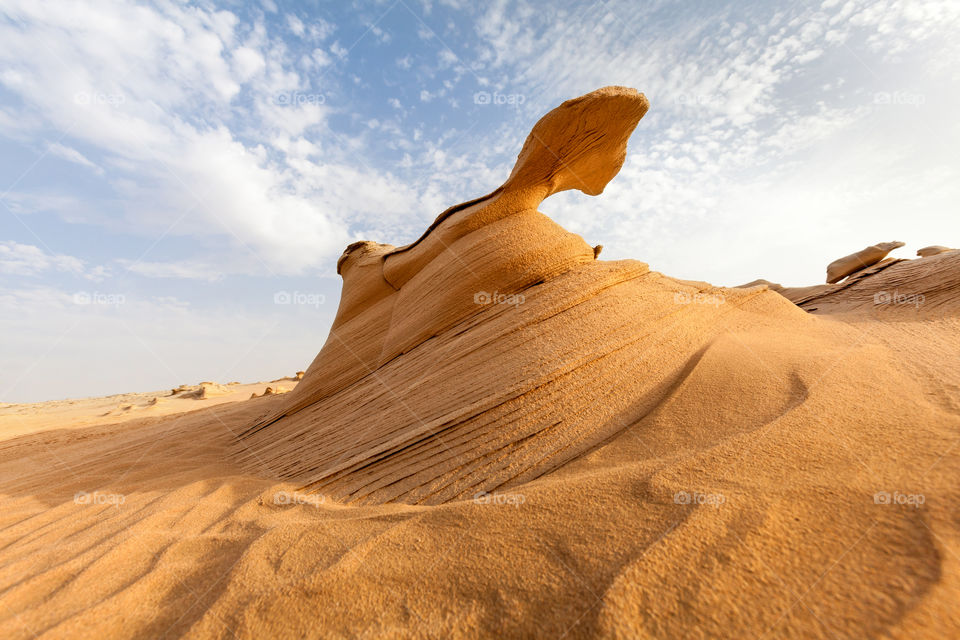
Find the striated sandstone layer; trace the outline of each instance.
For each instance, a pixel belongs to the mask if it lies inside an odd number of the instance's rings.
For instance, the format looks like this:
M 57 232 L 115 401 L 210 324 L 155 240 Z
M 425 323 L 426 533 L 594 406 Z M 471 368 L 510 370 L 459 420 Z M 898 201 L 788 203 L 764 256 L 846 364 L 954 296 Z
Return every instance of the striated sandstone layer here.
M 590 399 L 582 390 L 605 357 L 634 358 L 646 347 L 633 333 L 651 318 L 630 310 L 629 291 L 663 278 L 649 273 L 644 263 L 598 264 L 595 249 L 535 209 L 545 197 L 570 188 L 598 195 L 624 164 L 627 139 L 649 107 L 646 97 L 632 89 L 607 87 L 562 104 L 535 124 L 506 183 L 487 196 L 446 210 L 414 244 L 400 248 L 365 241 L 348 246 L 337 267 L 344 280 L 342 301 L 328 341 L 281 412 L 261 420 L 241 435 L 242 455 L 305 485 L 349 500 L 440 502 L 536 477 L 580 455 L 616 434 L 630 415 L 611 407 L 584 421 L 557 421 L 558 412 L 582 413 Z M 592 347 L 588 337 L 606 324 L 624 342 Z M 667 378 L 656 375 L 622 390 L 627 395 L 650 392 Z M 549 436 L 554 452 L 532 451 L 543 444 L 530 439 L 537 434 Z M 660 295 L 671 301 L 676 286 L 664 284 Z M 635 321 L 624 327 L 618 319 L 627 310 Z M 621 300 L 613 310 L 601 310 L 607 301 Z M 579 354 L 568 353 L 571 343 L 577 345 Z
M 941 245 L 934 245 L 930 246 L 924 247 L 916 251 L 918 257 L 928 257 L 951 251 L 956 251 L 956 249 L 952 249 Z
M 904 242 L 886 242 L 869 246 L 859 251 L 831 262 L 827 267 L 827 274 L 826 283 L 831 284 L 839 282 L 848 276 L 883 260 L 887 254 L 896 249 L 904 246 Z
M 776 291 L 806 311 L 823 314 L 881 314 L 886 317 L 907 317 L 926 318 L 960 314 L 960 251 L 952 250 L 916 259 L 886 259 L 855 273 L 841 283 L 790 288 L 760 280 L 743 286 L 743 288 L 763 284 Z

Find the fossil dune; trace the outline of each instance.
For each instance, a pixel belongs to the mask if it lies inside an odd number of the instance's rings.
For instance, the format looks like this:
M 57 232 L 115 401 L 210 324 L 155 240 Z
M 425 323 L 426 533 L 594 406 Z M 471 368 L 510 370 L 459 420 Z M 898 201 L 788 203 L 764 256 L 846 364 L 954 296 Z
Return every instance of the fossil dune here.
M 855 273 L 873 265 L 884 259 L 891 251 L 904 246 L 904 242 L 885 242 L 869 246 L 857 252 L 831 262 L 827 267 L 827 284 L 834 284 Z
M 927 255 L 917 259 L 885 259 L 857 271 L 839 283 L 804 287 L 786 287 L 758 279 L 739 288 L 763 285 L 779 293 L 806 311 L 817 313 L 842 313 L 929 318 L 954 315 L 960 312 L 960 251 L 949 250 Z
M 934 245 L 930 246 L 924 247 L 917 251 L 917 256 L 922 257 L 928 257 L 955 250 L 941 245 Z
M 882 260 L 893 247 L 878 246 L 843 264 L 844 282 L 797 289 L 760 281 L 732 289 L 670 278 L 635 260 L 598 261 L 599 251 L 536 210 L 542 199 L 567 188 L 598 196 L 623 165 L 628 139 L 650 105 L 633 89 L 607 87 L 565 103 L 536 123 L 503 187 L 443 212 L 420 239 L 405 247 L 362 241 L 348 246 L 336 266 L 344 281 L 340 306 L 326 342 L 308 369 L 283 385 L 292 391 L 248 399 L 265 385 L 202 386 L 143 396 L 144 414 L 98 421 L 96 412 L 117 400 L 81 400 L 57 415 L 52 406 L 0 405 L 0 635 L 6 638 L 129 637 L 252 638 L 367 638 L 956 637 L 960 632 L 960 523 L 956 516 L 960 470 L 960 252 L 949 252 L 913 260 Z

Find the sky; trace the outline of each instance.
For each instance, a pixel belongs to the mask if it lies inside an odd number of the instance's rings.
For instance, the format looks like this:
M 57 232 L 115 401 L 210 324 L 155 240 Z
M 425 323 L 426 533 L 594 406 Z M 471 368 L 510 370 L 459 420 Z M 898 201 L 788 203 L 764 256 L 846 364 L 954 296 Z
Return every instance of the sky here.
M 195 2 L 115 0 L 0 0 L 0 402 L 27 402 L 169 388 L 186 383 L 270 380 L 305 369 L 324 343 L 340 297 L 335 262 L 346 245 L 361 238 L 398 245 L 414 240 L 448 206 L 488 193 L 504 182 L 531 126 L 558 103 L 606 85 L 635 86 L 652 104 L 632 137 L 623 169 L 598 198 L 567 191 L 544 201 L 540 210 L 593 245 L 604 244 L 603 259 L 638 259 L 666 275 L 732 286 L 760 278 L 795 286 L 820 283 L 831 260 L 882 240 L 908 243 L 892 255 L 907 258 L 926 245 L 960 246 L 959 3 L 954 0 L 697 1 L 429 0 Z

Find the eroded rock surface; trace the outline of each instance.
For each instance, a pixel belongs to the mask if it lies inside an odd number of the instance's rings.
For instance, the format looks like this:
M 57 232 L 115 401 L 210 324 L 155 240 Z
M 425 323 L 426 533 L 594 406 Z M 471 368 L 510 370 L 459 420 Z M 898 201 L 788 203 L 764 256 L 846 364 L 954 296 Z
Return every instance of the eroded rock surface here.
M 933 245 L 922 248 L 917 251 L 917 256 L 922 257 L 929 257 L 950 251 L 955 251 L 955 249 L 939 245 Z
M 834 261 L 827 266 L 827 284 L 833 284 L 839 282 L 848 276 L 881 261 L 893 250 L 904 246 L 903 242 L 894 241 L 875 244 L 867 247 L 855 253 L 845 256 Z
M 403 248 L 366 241 L 349 246 L 337 265 L 344 282 L 340 307 L 326 344 L 282 407 L 253 424 L 240 437 L 241 457 L 301 483 L 306 490 L 326 492 L 346 501 L 443 502 L 535 479 L 610 440 L 654 406 L 711 336 L 756 316 L 804 316 L 802 312 L 775 293 L 721 290 L 704 283 L 677 281 L 655 273 L 637 261 L 603 262 L 580 236 L 568 232 L 535 209 L 546 196 L 570 188 L 598 195 L 623 165 L 628 137 L 648 108 L 646 97 L 632 89 L 608 87 L 562 104 L 535 124 L 506 183 L 489 195 L 445 210 L 418 241 Z

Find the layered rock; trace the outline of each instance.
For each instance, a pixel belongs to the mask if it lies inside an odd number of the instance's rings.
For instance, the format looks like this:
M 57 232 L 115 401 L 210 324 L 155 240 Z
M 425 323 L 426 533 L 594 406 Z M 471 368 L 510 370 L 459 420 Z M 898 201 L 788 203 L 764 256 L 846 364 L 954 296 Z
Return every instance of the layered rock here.
M 568 188 L 598 195 L 623 166 L 628 138 L 648 108 L 647 98 L 631 89 L 608 87 L 564 103 L 535 124 L 507 181 L 489 195 L 446 209 L 417 241 L 402 248 L 367 241 L 349 245 L 337 264 L 344 285 L 340 305 L 327 341 L 293 392 L 239 435 L 235 454 L 245 463 L 343 501 L 441 503 L 517 486 L 558 470 L 627 432 L 661 406 L 726 334 L 745 328 L 802 334 L 813 319 L 803 312 L 845 312 L 878 307 L 904 309 L 903 294 L 922 293 L 925 308 L 956 312 L 960 284 L 960 252 L 947 252 L 920 260 L 884 259 L 901 242 L 879 243 L 830 264 L 829 284 L 793 289 L 759 280 L 734 290 L 668 278 L 635 261 L 599 262 L 599 251 L 536 210 L 543 198 Z
M 949 250 L 928 254 L 920 259 L 885 259 L 857 271 L 839 283 L 797 287 L 787 287 L 761 279 L 739 286 L 746 289 L 761 287 L 778 293 L 806 311 L 819 314 L 893 314 L 911 318 L 960 314 L 960 251 Z
M 625 159 L 627 139 L 650 105 L 638 91 L 621 87 L 607 87 L 565 102 L 542 118 L 527 137 L 511 175 L 503 185 L 486 196 L 454 206 L 443 212 L 416 242 L 400 248 L 372 242 L 357 242 L 347 247 L 336 266 L 344 281 L 340 305 L 326 344 L 311 365 L 284 412 L 291 413 L 346 386 L 482 308 L 483 295 L 510 296 L 576 266 L 594 260 L 597 252 L 576 235 L 567 232 L 535 209 L 546 196 L 573 188 L 596 196 L 619 171 Z
M 764 316 L 773 324 L 791 318 L 802 323 L 805 314 L 773 292 L 728 290 L 666 278 L 636 261 L 600 262 L 594 248 L 535 209 L 543 198 L 567 188 L 598 195 L 623 164 L 627 139 L 649 105 L 643 95 L 631 89 L 609 87 L 567 102 L 543 117 L 532 130 L 506 183 L 489 195 L 446 210 L 417 242 L 400 249 L 367 241 L 349 246 L 337 266 L 345 282 L 340 308 L 326 344 L 280 410 L 264 416 L 239 436 L 236 450 L 243 461 L 346 501 L 445 502 L 522 483 L 551 472 L 614 438 L 653 409 L 698 359 L 698 354 L 721 332 Z
M 857 252 L 831 262 L 827 267 L 827 274 L 826 283 L 831 284 L 837 283 L 852 274 L 881 261 L 893 250 L 904 246 L 903 242 L 894 241 L 875 244 L 867 247 Z
M 915 252 L 918 257 L 929 257 L 951 251 L 955 251 L 955 249 L 939 245 L 934 245 L 930 246 L 924 247 Z

